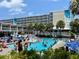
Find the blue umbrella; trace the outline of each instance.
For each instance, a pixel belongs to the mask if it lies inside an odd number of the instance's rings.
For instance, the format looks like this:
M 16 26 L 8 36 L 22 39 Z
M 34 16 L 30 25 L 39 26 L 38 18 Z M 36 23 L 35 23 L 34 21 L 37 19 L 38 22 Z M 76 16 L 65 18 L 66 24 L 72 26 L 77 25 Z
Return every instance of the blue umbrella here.
M 74 50 L 75 51 L 78 46 L 79 48 L 79 42 L 73 41 L 69 42 L 66 42 L 65 46 L 69 47 L 70 50 Z

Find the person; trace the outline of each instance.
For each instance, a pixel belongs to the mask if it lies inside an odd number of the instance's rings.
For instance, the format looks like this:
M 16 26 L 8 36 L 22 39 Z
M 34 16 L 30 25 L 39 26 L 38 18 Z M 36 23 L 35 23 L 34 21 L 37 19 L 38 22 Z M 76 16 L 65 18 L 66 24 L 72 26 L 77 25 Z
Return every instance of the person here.
M 22 47 L 24 51 L 24 45 L 25 39 L 23 39 L 22 42 Z
M 28 44 L 26 39 L 24 43 L 24 48 L 27 48 Z
M 66 51 L 69 51 L 68 47 L 66 45 Z
M 38 38 L 38 41 L 41 42 L 41 40 L 42 39 Z
M 31 47 L 31 42 L 29 44 Z
M 26 37 L 28 41 L 29 39 L 28 35 L 27 37 Z
M 0 51 L 4 50 L 2 48 L 2 41 L 0 41 Z
M 44 47 L 47 47 L 46 43 L 45 45 L 44 43 Z
M 15 49 L 18 53 L 18 42 L 16 42 L 14 46 L 15 46 Z
M 19 40 L 17 46 L 18 44 L 18 52 L 21 52 L 23 50 L 22 45 L 22 40 Z
M 7 45 L 5 41 L 2 42 L 2 47 L 5 48 L 7 48 Z
M 46 47 L 48 46 L 44 43 L 46 42 L 44 42 L 42 43 L 44 47 Z

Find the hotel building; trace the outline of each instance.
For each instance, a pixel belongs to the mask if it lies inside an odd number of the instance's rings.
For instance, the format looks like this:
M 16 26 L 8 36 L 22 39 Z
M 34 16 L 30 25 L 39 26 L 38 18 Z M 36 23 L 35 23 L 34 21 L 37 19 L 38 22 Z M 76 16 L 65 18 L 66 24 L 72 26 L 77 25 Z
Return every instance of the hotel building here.
M 16 25 L 4 23 L 0 23 L 0 31 L 3 32 L 10 32 L 14 33 L 15 31 L 15 33 L 22 32 L 25 30 L 25 27 L 23 26 Z
M 29 16 L 30 17 L 14 18 L 14 19 L 6 19 L 6 20 L 0 20 L 1 23 L 12 24 L 12 27 L 10 27 L 12 29 L 13 26 L 17 27 L 18 26 L 18 29 L 19 29 L 23 27 L 25 28 L 27 25 L 31 23 L 44 23 L 45 24 L 45 23 L 50 23 L 50 22 L 54 24 L 54 29 L 56 29 L 56 24 L 59 20 L 63 20 L 65 22 L 65 29 L 69 29 L 69 24 L 71 20 L 70 11 L 69 10 L 64 10 L 64 11 L 49 12 L 48 14 L 45 14 L 45 15 L 38 15 L 38 16 Z M 21 29 L 21 31 L 25 31 L 26 29 L 25 30 L 24 29 L 23 30 Z M 4 25 L 2 25 L 4 27 Z M 8 28 L 5 28 L 8 29 Z M 18 26 L 18 25 L 20 25 Z M 20 27 L 19 27 L 20 26 Z M 2 30 L 3 30 L 3 29 Z M 11 30 L 10 31 L 11 31 Z
M 48 14 L 36 16 L 32 16 L 19 18 L 9 19 L 4 20 L 0 20 L 0 22 L 5 23 L 14 24 L 12 25 L 17 25 L 26 26 L 31 23 L 48 23 L 52 21 L 53 23 L 53 13 L 50 13 Z

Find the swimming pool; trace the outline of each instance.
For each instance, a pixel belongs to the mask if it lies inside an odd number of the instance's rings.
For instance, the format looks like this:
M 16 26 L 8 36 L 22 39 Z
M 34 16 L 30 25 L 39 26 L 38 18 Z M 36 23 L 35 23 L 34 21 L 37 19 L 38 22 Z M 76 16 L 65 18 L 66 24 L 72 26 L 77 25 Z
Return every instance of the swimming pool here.
M 15 50 L 14 44 L 8 44 L 7 47 L 11 49 L 11 50 Z
M 41 51 L 45 50 L 49 48 L 54 44 L 55 44 L 55 40 L 52 38 L 41 38 L 40 41 L 31 43 L 28 43 L 27 51 L 28 50 L 32 50 L 32 49 L 37 51 Z M 13 51 L 14 47 L 14 44 L 10 44 L 9 46 L 8 44 L 8 48 L 12 49 Z

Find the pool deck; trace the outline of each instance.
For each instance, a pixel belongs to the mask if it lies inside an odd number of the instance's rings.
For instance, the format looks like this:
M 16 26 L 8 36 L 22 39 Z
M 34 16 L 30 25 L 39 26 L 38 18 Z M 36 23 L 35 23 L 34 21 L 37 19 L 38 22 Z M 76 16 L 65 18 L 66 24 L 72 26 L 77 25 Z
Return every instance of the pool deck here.
M 61 47 L 64 47 L 65 43 L 63 40 L 59 40 L 53 47 L 52 45 L 52 49 L 57 49 Z
M 4 48 L 6 49 L 2 49 L 4 50 L 0 52 L 0 55 L 5 55 L 9 54 L 10 51 L 11 53 L 11 49 L 7 48 Z

